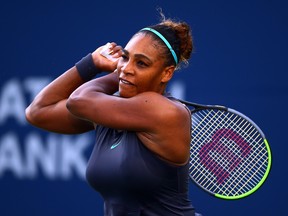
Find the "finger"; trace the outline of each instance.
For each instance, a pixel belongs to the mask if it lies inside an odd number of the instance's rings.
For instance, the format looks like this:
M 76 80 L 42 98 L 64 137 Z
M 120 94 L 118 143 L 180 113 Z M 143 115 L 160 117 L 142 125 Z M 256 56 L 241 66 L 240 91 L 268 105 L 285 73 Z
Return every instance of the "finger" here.
M 122 55 L 122 46 L 118 45 L 116 46 L 114 46 L 111 50 L 110 48 L 109 55 L 119 54 L 117 55 L 120 56 Z
M 114 52 L 118 52 L 118 51 L 123 49 L 122 46 L 118 45 L 113 48 Z
M 121 46 L 118 47 L 113 50 L 113 53 L 109 54 L 112 55 L 113 58 L 117 58 L 121 57 L 124 53 L 123 54 L 123 50 Z
M 116 45 L 117 47 L 117 43 L 113 42 L 108 42 L 107 45 L 108 43 L 108 48 L 111 49 L 113 49 Z

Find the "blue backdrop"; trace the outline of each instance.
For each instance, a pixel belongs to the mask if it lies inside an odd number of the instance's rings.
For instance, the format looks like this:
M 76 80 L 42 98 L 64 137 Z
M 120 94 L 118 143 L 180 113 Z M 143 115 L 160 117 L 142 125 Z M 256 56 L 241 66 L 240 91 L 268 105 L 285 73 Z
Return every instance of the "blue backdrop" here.
M 259 191 L 244 199 L 233 201 L 225 201 L 212 197 L 191 182 L 190 187 L 190 196 L 196 208 L 206 216 L 222 216 L 259 215 L 263 216 L 288 215 L 287 201 L 288 191 L 285 182 L 287 175 L 287 158 L 288 144 L 284 137 L 287 127 L 285 123 L 288 119 L 286 114 L 288 85 L 287 72 L 288 28 L 287 1 L 273 0 L 215 1 L 209 0 L 197 1 L 193 0 L 171 1 L 157 0 L 135 1 L 95 1 L 83 0 L 79 1 L 32 0 L 28 1 L 10 1 L 0 7 L 1 57 L 0 102 L 0 216 L 37 216 L 66 215 L 74 216 L 103 215 L 103 204 L 100 196 L 88 186 L 84 178 L 85 166 L 93 144 L 93 133 L 76 136 L 67 136 L 45 132 L 30 125 L 25 121 L 24 110 L 38 91 L 50 81 L 70 67 L 82 57 L 107 41 L 114 41 L 124 46 L 133 33 L 145 26 L 159 22 L 159 16 L 155 8 L 161 7 L 166 16 L 186 21 L 192 26 L 195 48 L 189 66 L 176 74 L 175 80 L 169 87 L 175 95 L 192 101 L 207 104 L 223 104 L 240 111 L 252 118 L 263 130 L 272 148 L 273 158 L 272 170 L 267 180 Z

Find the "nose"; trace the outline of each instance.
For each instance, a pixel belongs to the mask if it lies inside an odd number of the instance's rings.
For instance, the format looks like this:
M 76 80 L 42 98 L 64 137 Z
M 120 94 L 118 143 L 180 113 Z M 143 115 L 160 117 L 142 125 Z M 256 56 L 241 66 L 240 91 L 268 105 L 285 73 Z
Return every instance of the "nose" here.
M 120 68 L 121 68 L 121 71 L 125 74 L 134 74 L 134 69 L 133 65 L 131 61 L 126 61 L 128 62 L 123 63 Z

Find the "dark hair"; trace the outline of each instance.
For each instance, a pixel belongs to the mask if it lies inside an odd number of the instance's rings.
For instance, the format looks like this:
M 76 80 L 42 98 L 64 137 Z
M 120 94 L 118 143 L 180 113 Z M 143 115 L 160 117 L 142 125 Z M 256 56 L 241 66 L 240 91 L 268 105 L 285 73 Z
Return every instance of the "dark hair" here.
M 179 21 L 174 21 L 171 19 L 166 19 L 162 12 L 160 12 L 161 18 L 162 18 L 161 22 L 155 25 L 147 27 L 153 29 L 157 31 L 164 36 L 167 41 L 168 41 L 175 52 L 177 56 L 178 60 L 178 64 L 176 65 L 176 69 L 180 68 L 181 62 L 187 65 L 193 49 L 192 33 L 190 27 L 186 22 Z M 171 65 L 175 65 L 175 61 L 172 54 L 168 48 L 160 38 L 155 34 L 149 31 L 139 31 L 145 33 L 143 34 L 148 34 L 156 40 L 166 48 L 164 48 L 159 50 L 161 55 L 165 56 L 166 60 L 165 64 L 168 66 Z

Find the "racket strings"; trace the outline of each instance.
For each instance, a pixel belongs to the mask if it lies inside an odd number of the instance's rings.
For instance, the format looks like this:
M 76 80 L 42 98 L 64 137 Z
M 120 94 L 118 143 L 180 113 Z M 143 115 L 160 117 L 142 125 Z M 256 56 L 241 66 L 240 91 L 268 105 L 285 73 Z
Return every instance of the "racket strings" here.
M 245 169 L 242 170 L 242 173 L 239 173 L 239 175 L 234 177 L 235 179 L 239 176 L 240 178 L 242 175 L 243 179 L 241 182 L 242 183 L 241 185 L 235 184 L 234 188 L 231 189 L 234 190 L 235 190 L 235 194 L 240 194 L 240 192 L 244 190 L 244 191 L 251 190 L 260 182 L 265 173 L 266 169 L 264 170 L 263 171 L 262 167 L 265 166 L 267 167 L 267 163 L 265 160 L 261 160 L 262 163 L 259 163 L 259 162 L 261 158 L 259 158 L 254 165 L 254 167 L 252 167 L 249 169 L 245 171 Z M 243 174 L 244 172 L 252 174 L 249 176 L 245 176 L 247 175 Z M 228 190 L 222 191 L 226 194 L 228 194 L 230 195 Z M 257 167 L 256 164 L 261 165 Z M 237 188 L 238 186 L 238 190 L 237 192 Z M 265 154 L 261 155 L 264 156 L 264 155 Z M 247 178 L 248 177 L 250 178 Z
M 221 193 L 228 195 L 236 195 L 241 194 L 242 191 L 245 191 L 253 189 L 258 183 L 260 181 L 261 181 L 262 177 L 265 173 L 265 170 L 262 169 L 263 166 L 266 166 L 266 160 L 259 161 L 259 160 L 265 156 L 266 156 L 265 151 L 258 159 L 256 162 L 254 159 L 253 163 L 249 162 L 247 165 L 246 162 L 241 163 L 243 164 L 239 167 L 240 172 L 236 172 L 231 176 L 231 180 L 228 182 L 228 181 L 224 184 L 222 188 L 226 189 L 221 191 L 223 192 Z M 251 156 L 246 160 L 248 161 L 253 156 Z M 231 184 L 230 188 L 227 183 Z M 238 180 L 240 179 L 241 181 Z M 230 192 L 232 191 L 233 193 Z
M 224 163 L 219 166 L 221 167 L 221 166 L 223 167 L 224 165 L 223 164 L 225 164 L 225 168 L 226 166 L 227 168 L 231 160 L 232 159 L 228 157 L 227 159 L 226 159 L 222 157 L 221 158 L 221 154 L 217 154 L 217 148 L 215 152 L 214 150 L 211 155 L 212 155 L 213 158 L 216 158 L 214 157 L 218 158 L 220 157 L 221 159 L 216 160 L 221 163 L 221 162 Z M 215 171 L 213 172 L 217 172 L 219 171 Z M 208 123 L 211 124 L 211 123 L 212 122 Z M 200 183 L 203 184 L 203 182 Z M 222 126 L 221 124 L 220 126 Z M 239 151 L 238 149 L 237 151 Z M 203 179 L 205 179 L 204 177 Z M 212 125 L 213 127 L 213 124 Z M 235 150 L 234 151 L 235 153 Z
M 230 195 L 237 195 L 253 188 L 260 181 L 265 173 L 268 161 L 266 148 L 263 145 L 263 140 L 261 136 L 253 125 L 245 119 L 235 114 L 227 112 L 211 110 L 203 110 L 192 115 L 192 136 L 191 147 L 190 176 L 201 186 L 216 193 L 220 193 Z M 203 158 L 199 153 L 201 151 L 205 153 Z M 206 145 L 210 148 L 205 150 Z
M 230 161 L 229 157 L 228 160 L 229 161 Z

